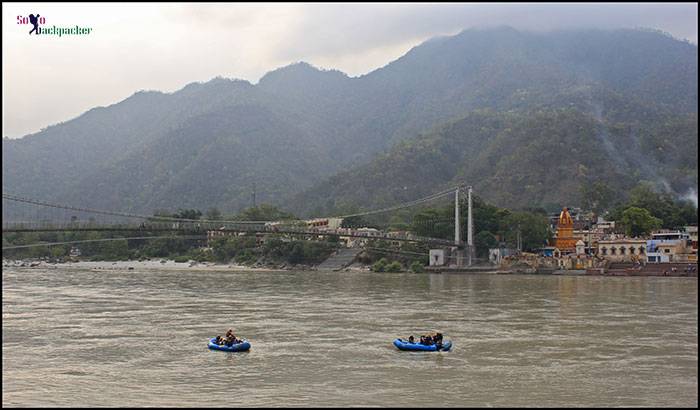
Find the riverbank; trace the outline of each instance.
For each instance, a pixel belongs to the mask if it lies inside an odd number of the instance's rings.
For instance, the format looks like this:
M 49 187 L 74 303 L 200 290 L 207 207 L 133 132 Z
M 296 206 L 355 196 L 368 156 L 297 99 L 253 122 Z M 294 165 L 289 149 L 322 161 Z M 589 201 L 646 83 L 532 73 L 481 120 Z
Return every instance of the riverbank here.
M 210 262 L 197 262 L 193 261 L 181 262 L 165 259 L 155 259 L 139 261 L 76 261 L 54 262 L 43 260 L 19 260 L 3 259 L 2 268 L 30 268 L 53 269 L 85 269 L 99 271 L 120 271 L 137 270 L 141 271 L 156 270 L 199 271 L 278 271 L 282 270 L 305 271 L 317 270 L 314 266 L 304 265 L 294 265 L 282 264 L 266 266 L 249 266 L 238 264 L 225 264 Z M 370 267 L 354 264 L 342 270 L 347 271 L 367 271 Z
M 55 269 L 86 269 L 99 271 L 154 270 L 177 270 L 190 271 L 194 270 L 213 271 L 263 271 L 282 270 L 286 268 L 251 267 L 235 264 L 218 264 L 210 262 L 176 262 L 172 260 L 158 259 L 156 260 L 132 261 L 91 261 L 59 262 L 39 261 L 17 260 L 3 260 L 3 267 Z

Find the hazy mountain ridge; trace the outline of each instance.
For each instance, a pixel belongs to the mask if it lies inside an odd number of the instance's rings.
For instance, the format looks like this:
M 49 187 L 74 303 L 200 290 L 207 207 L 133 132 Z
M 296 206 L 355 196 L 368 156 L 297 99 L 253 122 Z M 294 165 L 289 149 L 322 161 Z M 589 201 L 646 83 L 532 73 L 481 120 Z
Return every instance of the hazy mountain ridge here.
M 473 110 L 487 108 L 494 111 L 553 112 L 564 107 L 608 123 L 637 126 L 652 116 L 672 118 L 680 125 L 687 114 L 697 114 L 697 47 L 648 30 L 597 30 L 526 33 L 507 28 L 465 31 L 458 35 L 428 40 L 386 66 L 360 77 L 350 77 L 336 70 L 319 70 L 303 62 L 269 72 L 255 85 L 245 81 L 218 78 L 205 83 L 193 83 L 174 93 L 140 92 L 112 106 L 90 110 L 79 117 L 18 140 L 3 140 L 3 190 L 49 200 L 57 200 L 104 208 L 148 212 L 160 207 L 217 207 L 230 212 L 249 205 L 254 182 L 259 200 L 282 204 L 302 190 L 311 189 L 326 176 L 361 165 L 398 143 L 446 121 L 455 121 Z M 455 158 L 456 164 L 422 164 L 441 179 L 462 166 L 463 157 Z M 695 165 L 670 179 L 697 181 L 697 155 Z M 571 193 L 557 188 L 552 195 L 536 191 L 550 199 Z M 319 206 L 315 202 L 295 207 L 307 212 Z M 474 139 L 473 149 L 490 146 Z M 514 194 L 513 201 L 532 197 Z M 238 127 L 247 130 L 249 138 L 239 132 Z M 647 156 L 647 151 L 637 150 L 637 156 Z
M 572 108 L 533 112 L 500 112 L 489 110 L 473 111 L 461 119 L 435 128 L 430 132 L 398 144 L 388 153 L 377 157 L 367 165 L 342 172 L 286 202 L 288 209 L 307 216 L 329 215 L 350 210 L 379 208 L 414 199 L 462 183 L 472 185 L 479 196 L 501 206 L 514 207 L 553 207 L 583 202 L 582 187 L 600 180 L 621 197 L 642 179 L 662 186 L 666 184 L 681 193 L 697 185 L 697 114 L 667 118 L 656 116 L 641 125 L 601 122 L 592 115 Z M 650 149 L 654 154 L 640 161 L 639 152 Z M 637 142 L 639 147 L 631 148 Z

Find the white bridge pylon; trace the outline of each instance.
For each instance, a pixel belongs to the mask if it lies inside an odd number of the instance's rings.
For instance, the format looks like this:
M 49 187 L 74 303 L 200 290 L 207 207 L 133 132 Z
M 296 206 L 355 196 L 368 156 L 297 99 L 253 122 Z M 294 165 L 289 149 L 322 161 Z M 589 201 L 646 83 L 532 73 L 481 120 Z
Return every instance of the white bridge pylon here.
M 472 186 L 460 186 L 455 189 L 455 234 L 454 243 L 456 248 L 458 249 L 462 247 L 463 243 L 460 231 L 460 206 L 459 195 L 460 191 L 466 190 L 468 207 L 467 220 L 467 233 L 466 254 L 468 267 L 472 265 L 474 248 L 473 237 L 472 205 Z M 460 265 L 460 258 L 458 255 L 457 260 L 457 265 Z

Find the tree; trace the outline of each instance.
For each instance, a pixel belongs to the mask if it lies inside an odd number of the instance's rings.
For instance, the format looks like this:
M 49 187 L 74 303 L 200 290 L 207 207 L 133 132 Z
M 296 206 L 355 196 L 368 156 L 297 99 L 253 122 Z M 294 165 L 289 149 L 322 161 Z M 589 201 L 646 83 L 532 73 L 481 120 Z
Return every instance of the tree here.
M 386 264 L 385 271 L 388 272 L 394 273 L 396 272 L 400 272 L 404 269 L 403 268 L 400 262 L 396 261 L 392 261 L 392 262 L 387 265 Z
M 395 214 L 390 217 L 389 223 L 389 229 L 392 230 L 404 231 L 409 229 L 410 227 L 409 223 L 406 223 L 407 217 L 406 215 Z
M 295 264 L 300 263 L 304 261 L 304 249 L 303 245 L 300 241 L 296 241 L 292 246 L 290 251 L 288 255 L 288 261 Z
M 638 237 L 648 234 L 653 230 L 661 227 L 662 223 L 660 219 L 655 217 L 646 209 L 635 207 L 628 207 L 622 214 L 621 222 L 625 229 L 627 236 Z
M 384 272 L 388 263 L 387 259 L 385 258 L 381 258 L 381 259 L 372 265 L 372 270 L 375 272 Z
M 274 206 L 267 204 L 262 204 L 258 206 L 247 208 L 240 212 L 235 219 L 239 220 L 256 221 L 267 221 L 290 220 L 296 220 L 298 218 L 292 214 L 283 211 Z
M 581 185 L 582 204 L 585 208 L 599 214 L 610 207 L 615 199 L 615 191 L 609 187 L 610 186 L 601 180 Z
M 671 193 L 666 192 L 662 193 L 655 191 L 652 185 L 648 183 L 641 183 L 630 191 L 630 198 L 627 203 L 618 206 L 608 213 L 607 218 L 616 221 L 621 221 L 625 210 L 631 207 L 646 209 L 650 215 L 660 220 L 662 228 L 673 229 L 677 229 L 683 226 L 697 223 L 697 209 L 692 202 L 680 200 L 676 200 Z
M 420 273 L 424 272 L 424 265 L 418 261 L 414 261 L 410 266 L 411 271 L 415 273 Z
M 55 258 L 65 257 L 68 253 L 68 249 L 64 246 L 54 246 L 50 248 L 51 256 Z
M 497 246 L 498 242 L 494 235 L 488 231 L 481 231 L 476 235 L 474 239 L 474 243 L 478 257 L 488 255 L 488 250 Z
M 352 216 L 354 217 L 343 218 L 341 225 L 342 228 L 360 228 L 362 227 L 377 228 L 378 230 L 379 226 L 378 225 L 369 221 L 366 217 L 362 216 Z
M 515 246 L 517 242 L 517 235 L 519 230 L 523 249 L 530 251 L 542 247 L 551 237 L 551 233 L 549 227 L 549 223 L 546 216 L 522 211 L 520 212 L 514 212 L 503 220 L 503 225 L 502 230 L 504 233 L 507 241 L 511 246 Z
M 209 220 L 221 220 L 222 218 L 222 214 L 217 207 L 213 207 L 206 211 L 206 219 Z
M 425 210 L 418 213 L 414 216 L 411 226 L 411 230 L 420 236 L 439 238 L 443 238 L 447 239 L 454 235 L 454 210 L 450 211 L 450 207 L 444 207 L 442 208 Z
M 174 218 L 181 219 L 186 219 L 195 220 L 200 219 L 201 215 L 202 217 L 202 212 L 196 209 L 179 209 L 178 212 L 173 215 Z

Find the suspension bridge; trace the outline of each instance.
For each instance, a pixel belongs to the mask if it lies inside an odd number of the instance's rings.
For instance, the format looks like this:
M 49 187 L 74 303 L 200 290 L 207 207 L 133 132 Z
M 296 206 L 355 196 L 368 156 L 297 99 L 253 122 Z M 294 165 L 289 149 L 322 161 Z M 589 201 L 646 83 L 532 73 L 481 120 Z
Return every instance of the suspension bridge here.
M 454 196 L 454 219 L 448 218 L 448 222 L 454 223 L 454 240 L 420 235 L 407 231 L 375 230 L 337 227 L 331 228 L 317 228 L 302 220 L 259 221 L 237 220 L 185 219 L 168 216 L 146 215 L 125 212 L 88 208 L 49 202 L 3 192 L 3 209 L 12 205 L 14 220 L 3 220 L 2 234 L 42 232 L 122 232 L 130 235 L 167 233 L 179 238 L 203 238 L 213 233 L 217 235 L 242 234 L 269 234 L 303 236 L 311 238 L 337 237 L 342 238 L 363 238 L 381 241 L 412 242 L 435 247 L 452 247 L 460 250 L 466 255 L 467 263 L 471 265 L 473 251 L 471 187 L 462 185 L 431 194 L 422 198 L 379 209 L 358 212 L 350 214 L 329 216 L 323 218 L 340 220 L 384 214 L 420 207 Z M 462 239 L 460 219 L 460 193 L 466 194 L 468 209 L 466 242 Z M 13 245 L 3 245 L 3 250 L 27 247 L 116 240 L 112 239 L 97 239 L 80 241 Z M 164 236 L 132 236 L 118 239 L 133 239 L 164 238 Z M 435 223 L 447 221 L 443 218 Z

